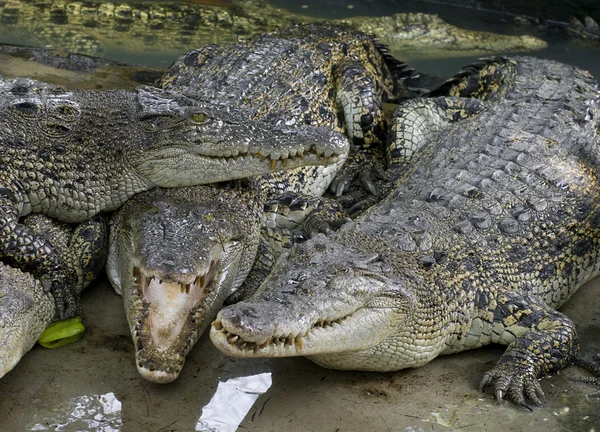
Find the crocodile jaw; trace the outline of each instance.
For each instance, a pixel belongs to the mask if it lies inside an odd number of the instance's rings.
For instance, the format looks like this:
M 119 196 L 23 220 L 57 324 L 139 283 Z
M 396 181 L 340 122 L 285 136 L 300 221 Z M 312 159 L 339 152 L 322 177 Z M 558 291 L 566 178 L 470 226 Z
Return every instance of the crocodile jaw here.
M 167 280 L 140 266 L 129 267 L 133 278 L 129 280 L 129 289 L 123 289 L 124 304 L 136 352 L 136 363 L 139 373 L 147 380 L 157 383 L 170 383 L 178 377 L 183 367 L 187 355 L 210 322 L 216 311 L 230 291 L 224 288 L 232 284 L 228 269 L 237 267 L 237 254 L 229 255 L 229 251 L 225 250 L 223 256 L 213 253 L 208 267 L 194 275 L 182 275 L 176 281 L 171 274 Z
M 315 283 L 305 290 L 285 289 L 285 283 L 267 297 L 259 298 L 265 291 L 248 300 L 232 305 L 221 310 L 211 327 L 210 336 L 216 347 L 231 357 L 282 357 L 351 352 L 367 350 L 380 344 L 405 321 L 407 312 L 412 306 L 412 297 L 405 290 L 392 282 L 378 276 L 349 274 L 334 277 L 325 283 Z M 320 271 L 320 277 L 327 279 Z
M 301 329 L 293 325 L 290 329 L 284 325 L 275 325 L 273 331 L 269 337 L 254 338 L 252 334 L 248 334 L 245 338 L 239 334 L 248 333 L 240 330 L 239 325 L 240 317 L 233 314 L 232 307 L 223 309 L 212 324 L 210 335 L 211 339 L 217 348 L 226 354 L 233 357 L 279 357 L 302 356 L 319 354 L 366 350 L 376 345 L 389 336 L 390 330 L 389 326 L 383 324 L 379 326 L 373 323 L 385 323 L 388 319 L 388 315 L 393 314 L 392 310 L 382 309 L 360 308 L 346 315 L 341 315 L 335 319 L 319 318 L 311 324 Z
M 222 136 L 206 136 L 196 133 L 168 130 L 160 140 L 162 144 L 128 156 L 129 163 L 143 178 L 156 186 L 165 187 L 184 187 L 263 175 L 273 172 L 309 166 L 333 165 L 344 162 L 349 152 L 349 141 L 344 135 L 329 128 L 307 126 L 290 129 L 277 129 L 265 123 L 269 127 L 257 137 L 244 130 L 236 132 L 243 135 L 229 142 L 224 140 L 234 132 L 226 133 Z

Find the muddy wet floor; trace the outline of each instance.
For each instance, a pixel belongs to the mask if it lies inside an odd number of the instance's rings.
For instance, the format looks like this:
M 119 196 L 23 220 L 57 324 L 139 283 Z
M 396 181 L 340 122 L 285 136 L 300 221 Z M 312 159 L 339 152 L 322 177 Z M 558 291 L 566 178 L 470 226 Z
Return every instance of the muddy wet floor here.
M 134 362 L 134 354 L 121 300 L 104 278 L 84 292 L 83 300 L 87 332 L 80 342 L 54 350 L 35 346 L 14 370 L 0 380 L 2 430 L 127 431 L 167 431 L 228 430 L 225 425 L 236 422 L 235 417 L 243 418 L 238 431 L 466 431 L 600 431 L 600 398 L 585 397 L 597 389 L 587 384 L 573 382 L 571 378 L 587 374 L 573 367 L 541 382 L 547 398 L 545 405 L 530 412 L 505 404 L 500 405 L 489 393 L 479 393 L 477 387 L 480 377 L 497 361 L 504 348 L 498 346 L 439 358 L 424 367 L 392 373 L 341 372 L 323 369 L 303 358 L 252 360 L 230 360 L 214 348 L 207 337 L 202 338 L 188 357 L 185 368 L 177 381 L 167 385 L 150 384 L 138 375 Z M 600 279 L 584 286 L 562 310 L 576 322 L 584 350 L 591 353 L 600 351 Z

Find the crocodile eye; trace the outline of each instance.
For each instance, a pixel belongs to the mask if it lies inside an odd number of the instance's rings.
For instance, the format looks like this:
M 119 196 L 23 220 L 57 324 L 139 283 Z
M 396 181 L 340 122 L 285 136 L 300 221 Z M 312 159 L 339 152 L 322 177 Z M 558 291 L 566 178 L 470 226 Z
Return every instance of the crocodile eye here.
M 205 123 L 209 118 L 209 117 L 206 113 L 200 112 L 196 113 L 193 113 L 191 116 L 192 121 L 196 122 L 197 123 Z

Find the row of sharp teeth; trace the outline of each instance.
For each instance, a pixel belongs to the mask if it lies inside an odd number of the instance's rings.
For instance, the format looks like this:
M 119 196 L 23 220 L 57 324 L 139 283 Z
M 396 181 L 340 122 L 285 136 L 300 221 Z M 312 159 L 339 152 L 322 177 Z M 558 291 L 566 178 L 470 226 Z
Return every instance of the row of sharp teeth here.
M 227 163 L 227 159 L 232 158 L 238 159 L 242 157 L 242 160 L 249 155 L 254 158 L 259 158 L 261 161 L 270 160 L 270 168 L 275 170 L 277 162 L 281 162 L 281 166 L 285 168 L 291 159 L 298 158 L 304 161 L 304 149 L 291 149 L 289 152 L 281 155 L 276 158 L 270 155 L 266 155 L 259 153 L 252 153 L 246 152 L 233 154 L 238 151 L 236 150 L 231 151 L 218 158 Z M 323 157 L 323 163 L 327 164 L 330 158 L 333 154 L 333 151 L 329 150 L 320 150 L 315 147 L 317 146 L 312 146 L 308 152 Z
M 235 345 L 238 349 L 243 350 L 256 352 L 260 349 L 265 348 L 270 345 L 274 345 L 276 346 L 280 345 L 284 348 L 296 346 L 301 350 L 303 347 L 303 342 L 304 336 L 298 336 L 294 337 L 290 336 L 282 336 L 278 338 L 271 338 L 261 344 L 246 341 L 239 336 L 223 330 L 225 334 L 227 341 L 230 345 Z M 219 330 L 218 325 L 213 324 L 214 327 Z
M 309 334 L 310 330 L 303 335 L 291 335 L 277 337 L 273 337 L 261 344 L 246 341 L 238 335 L 231 333 L 224 329 L 220 321 L 216 320 L 211 324 L 215 329 L 224 333 L 228 343 L 231 345 L 235 345 L 241 350 L 251 350 L 256 353 L 260 349 L 262 349 L 270 345 L 281 345 L 285 348 L 296 345 L 301 350 L 303 347 L 303 339 Z M 319 320 L 312 326 L 311 330 L 319 327 L 324 328 L 338 325 L 348 317 L 347 316 L 334 320 L 329 320 L 323 319 Z
M 208 285 L 207 276 L 203 275 L 201 276 L 197 276 L 192 284 L 183 284 L 179 283 L 180 287 L 181 293 L 189 294 L 192 286 L 197 287 L 204 289 Z M 135 283 L 139 285 L 143 282 L 142 289 L 147 289 L 152 281 L 157 278 L 155 276 L 149 277 L 142 275 L 138 267 L 134 267 L 132 272 L 134 279 Z M 163 280 L 159 278 L 159 283 L 162 284 Z

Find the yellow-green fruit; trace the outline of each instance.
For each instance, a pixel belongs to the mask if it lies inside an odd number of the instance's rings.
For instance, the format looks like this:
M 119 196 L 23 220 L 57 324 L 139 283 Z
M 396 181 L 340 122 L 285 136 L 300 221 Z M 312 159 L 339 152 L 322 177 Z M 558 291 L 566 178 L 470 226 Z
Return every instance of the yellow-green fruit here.
M 46 328 L 38 340 L 38 343 L 44 347 L 49 348 L 55 348 L 75 342 L 83 335 L 85 328 L 80 317 L 78 316 L 73 318 L 61 321 L 57 321 Z

